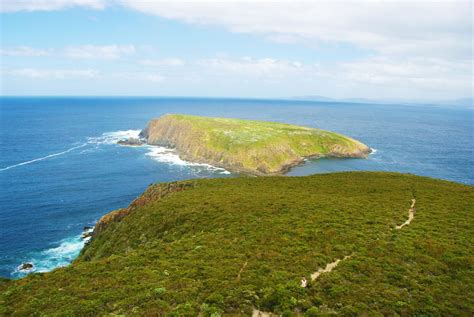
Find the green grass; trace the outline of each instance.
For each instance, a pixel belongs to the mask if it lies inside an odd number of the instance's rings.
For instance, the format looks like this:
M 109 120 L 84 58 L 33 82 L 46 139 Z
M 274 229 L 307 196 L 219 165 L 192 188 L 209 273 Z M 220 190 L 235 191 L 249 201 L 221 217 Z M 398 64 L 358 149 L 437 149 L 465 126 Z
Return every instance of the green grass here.
M 472 214 L 474 203 L 474 187 L 411 175 L 390 173 L 352 172 L 298 177 L 271 177 L 192 180 L 189 188 L 157 199 L 152 193 L 162 185 L 153 185 L 122 221 L 110 223 L 83 251 L 81 255 L 72 265 L 45 274 L 32 274 L 20 280 L 5 282 L 0 281 L 0 315 L 34 316 L 38 315 L 77 316 L 116 315 L 147 316 L 168 315 L 173 316 L 249 315 L 253 308 L 288 315 L 316 316 L 333 313 L 342 315 L 471 316 L 474 312 L 474 268 L 473 249 L 474 218 Z M 332 272 L 324 274 L 306 288 L 298 287 L 301 276 L 308 276 L 330 262 L 349 254 L 353 256 L 341 263 Z M 406 221 L 412 197 L 416 197 L 416 214 L 412 223 L 399 231 L 392 228 Z
M 280 123 L 247 120 L 203 117 L 197 116 L 172 114 L 150 121 L 147 130 L 149 143 L 154 144 L 169 143 L 176 146 L 181 156 L 190 160 L 201 161 L 225 167 L 233 171 L 244 172 L 255 174 L 274 174 L 285 172 L 287 167 L 302 162 L 303 158 L 312 156 L 365 157 L 369 150 L 367 146 L 351 138 L 335 133 L 323 130 Z

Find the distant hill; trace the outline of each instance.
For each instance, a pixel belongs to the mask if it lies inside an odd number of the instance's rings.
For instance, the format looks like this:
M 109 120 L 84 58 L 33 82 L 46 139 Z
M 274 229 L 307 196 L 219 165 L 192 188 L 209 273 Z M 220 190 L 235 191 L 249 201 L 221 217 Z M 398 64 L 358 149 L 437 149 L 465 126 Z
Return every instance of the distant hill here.
M 425 100 L 403 99 L 404 98 L 396 99 L 381 99 L 359 98 L 331 98 L 322 96 L 314 95 L 309 95 L 307 96 L 296 96 L 289 99 L 296 100 L 315 101 L 324 102 L 333 102 L 352 103 L 375 104 L 391 104 L 414 105 L 424 105 L 443 106 L 447 106 L 469 108 L 474 108 L 474 102 L 473 98 L 464 98 L 449 100 Z
M 152 185 L 126 209 L 121 209 L 101 219 L 95 229 L 91 242 L 70 266 L 41 274 L 33 274 L 16 281 L 0 280 L 0 315 L 109 316 L 215 316 L 224 315 L 237 316 L 271 312 L 288 316 L 294 315 L 315 316 L 325 315 L 408 316 L 472 316 L 474 312 L 474 260 L 473 227 L 474 187 L 450 182 L 396 173 L 351 172 L 298 177 L 250 177 L 219 179 L 205 179 Z
M 224 118 L 214 118 L 186 115 L 170 114 L 150 121 L 147 127 L 142 131 L 141 135 L 150 145 L 162 145 L 174 147 L 182 158 L 193 162 L 206 163 L 225 168 L 234 172 L 258 175 L 268 175 L 285 173 L 290 168 L 303 162 L 305 158 L 314 157 L 342 157 L 365 158 L 371 151 L 369 147 L 351 138 L 332 132 L 311 128 L 280 123 Z

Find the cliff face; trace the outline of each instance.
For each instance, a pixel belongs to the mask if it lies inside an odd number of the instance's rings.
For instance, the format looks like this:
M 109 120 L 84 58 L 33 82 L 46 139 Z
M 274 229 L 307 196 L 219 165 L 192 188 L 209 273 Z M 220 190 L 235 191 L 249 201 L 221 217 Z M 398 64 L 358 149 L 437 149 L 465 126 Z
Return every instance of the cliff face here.
M 141 132 L 140 136 L 146 139 L 148 144 L 161 146 L 174 147 L 183 159 L 195 162 L 211 164 L 215 166 L 222 167 L 234 172 L 240 172 L 257 175 L 268 175 L 285 173 L 290 168 L 303 162 L 306 157 L 339 157 L 366 158 L 371 151 L 369 147 L 353 139 L 332 132 L 309 128 L 277 123 L 234 119 L 210 118 L 185 115 L 166 115 L 159 118 L 151 120 L 146 128 Z
M 105 230 L 111 223 L 121 221 L 125 217 L 131 213 L 137 208 L 149 203 L 160 200 L 164 197 L 172 193 L 177 192 L 194 187 L 192 182 L 174 182 L 172 183 L 157 184 L 149 186 L 145 192 L 131 203 L 127 208 L 118 209 L 111 212 L 101 217 L 95 226 L 92 236 L 95 237 Z

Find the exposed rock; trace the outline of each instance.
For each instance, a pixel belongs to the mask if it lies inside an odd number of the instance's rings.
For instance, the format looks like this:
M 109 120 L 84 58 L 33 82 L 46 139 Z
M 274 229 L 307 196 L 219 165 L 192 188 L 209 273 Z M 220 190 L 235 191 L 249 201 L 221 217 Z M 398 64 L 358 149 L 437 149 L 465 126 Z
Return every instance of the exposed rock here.
M 27 262 L 23 263 L 18 267 L 18 270 L 24 272 L 28 272 L 34 269 L 34 267 L 33 263 Z
M 86 226 L 83 228 L 83 232 L 81 236 L 82 238 L 82 239 L 86 240 L 87 243 L 88 241 L 92 236 L 94 228 L 94 226 Z
M 129 138 L 127 139 L 123 139 L 118 141 L 117 144 L 127 146 L 140 146 L 144 144 L 144 141 L 138 138 Z
M 92 237 L 92 230 L 88 231 L 86 231 L 82 233 L 82 239 L 86 239 Z

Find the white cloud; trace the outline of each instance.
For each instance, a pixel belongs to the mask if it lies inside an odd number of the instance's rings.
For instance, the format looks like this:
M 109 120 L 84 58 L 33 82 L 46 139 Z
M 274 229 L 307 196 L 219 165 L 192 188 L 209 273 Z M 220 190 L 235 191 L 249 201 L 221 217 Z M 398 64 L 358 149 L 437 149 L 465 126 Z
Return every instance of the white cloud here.
M 155 82 L 163 82 L 164 78 L 164 77 L 159 74 L 143 74 L 143 75 L 138 78 L 140 78 L 141 77 L 146 80 L 148 81 Z
M 450 89 L 467 90 L 472 83 L 471 61 L 445 61 L 441 59 L 427 59 L 414 57 L 403 60 L 379 57 L 374 57 L 348 62 L 344 62 L 327 65 L 310 64 L 297 61 L 268 58 L 255 59 L 250 57 L 234 58 L 225 57 L 205 59 L 198 61 L 197 65 L 201 67 L 200 74 L 214 74 L 226 76 L 237 75 L 241 77 L 252 78 L 281 79 L 285 81 L 292 81 L 296 78 L 307 80 L 321 80 L 328 79 L 337 80 L 345 83 L 372 84 L 382 85 L 387 83 L 391 87 L 410 85 L 415 90 L 421 85 L 425 88 L 439 89 L 439 87 Z
M 117 59 L 125 55 L 133 54 L 135 51 L 135 47 L 132 45 L 105 45 L 101 46 L 95 45 L 83 45 L 79 46 L 72 46 L 64 48 L 64 54 L 68 57 L 72 58 L 85 59 Z
M 420 59 L 415 57 L 408 59 L 403 62 L 394 61 L 386 58 L 372 58 L 364 60 L 346 63 L 341 64 L 343 69 L 348 72 L 361 74 L 365 73 L 388 77 L 395 78 L 401 78 L 440 77 L 465 76 L 470 74 L 469 68 L 470 64 L 463 62 L 448 62 L 437 59 Z
M 156 67 L 163 67 L 161 66 L 168 67 L 183 66 L 187 63 L 183 60 L 178 58 L 167 58 L 165 59 L 154 60 L 146 59 L 148 60 L 143 60 L 140 62 L 142 65 Z
M 305 90 L 310 93 L 337 95 L 339 92 L 368 97 L 399 95 L 407 96 L 462 97 L 472 94 L 473 75 L 472 40 L 472 1 L 410 1 L 354 0 L 337 1 L 263 0 L 210 1 L 202 0 L 69 0 L 1 0 L 2 11 L 35 10 L 55 10 L 78 6 L 101 9 L 107 6 L 122 6 L 150 14 L 191 24 L 216 26 L 238 33 L 255 34 L 273 42 L 306 45 L 315 51 L 328 46 L 340 47 L 335 54 L 345 54 L 334 58 L 329 62 L 307 63 L 293 60 L 273 58 L 270 51 L 268 58 L 236 57 L 219 56 L 195 61 L 176 58 L 154 59 L 150 53 L 137 57 L 137 62 L 148 67 L 160 67 L 162 74 L 131 71 L 128 78 L 137 81 L 163 82 L 165 76 L 167 82 L 180 79 L 192 78 L 209 85 L 229 83 L 228 87 L 238 87 L 241 82 L 256 88 L 260 83 L 278 83 L 281 88 L 277 93 L 284 94 L 287 90 L 290 95 Z M 41 50 L 28 47 L 3 48 L 0 53 L 11 56 L 49 56 L 75 58 L 116 60 L 126 55 L 143 53 L 142 46 L 138 53 L 133 45 L 82 45 L 53 50 Z M 23 69 L 16 74 L 33 78 L 71 76 L 66 70 L 51 70 Z M 365 57 L 354 60 L 355 50 L 361 48 Z M 329 90 L 319 91 L 323 86 Z
M 441 56 L 470 58 L 472 33 L 471 3 L 467 0 L 463 1 L 376 1 L 372 0 L 360 1 L 313 1 L 283 0 L 278 2 L 269 0 L 243 1 L 170 1 L 122 0 L 123 5 L 147 13 L 178 20 L 193 24 L 207 24 L 221 26 L 234 32 L 259 34 L 280 42 L 304 42 L 310 45 L 330 43 L 346 43 L 383 54 L 408 54 L 419 53 L 429 56 Z
M 28 78 L 33 79 L 55 79 L 78 78 L 93 78 L 98 76 L 98 71 L 91 69 L 80 70 L 78 69 L 48 69 L 26 68 L 22 69 L 18 69 L 7 71 L 7 75 L 8 74 L 15 76 Z
M 411 87 L 415 95 L 417 89 L 426 89 L 456 92 L 462 95 L 468 93 L 473 84 L 473 79 L 471 70 L 472 65 L 470 61 L 447 61 L 435 58 L 429 59 L 414 57 L 402 60 L 379 57 L 339 64 L 338 71 L 333 71 L 327 76 L 334 77 L 349 82 L 369 84 L 382 85 L 395 88 L 400 87 Z
M 126 71 L 122 72 L 118 71 L 120 72 L 113 72 L 108 74 L 110 77 L 122 80 L 125 80 L 131 83 L 134 82 L 148 82 L 159 83 L 164 81 L 165 77 L 161 74 L 154 72 Z
M 106 5 L 106 0 L 2 0 L 0 4 L 0 12 L 32 11 L 45 11 L 58 10 L 70 8 L 75 7 L 85 7 L 93 9 L 103 9 Z
M 271 0 L 211 1 L 201 0 L 171 1 L 123 0 L 121 4 L 142 12 L 197 25 L 212 25 L 224 28 L 232 32 L 254 34 L 279 43 L 303 44 L 316 51 L 321 47 L 344 45 L 341 49 L 349 57 L 355 49 L 361 49 L 372 57 L 344 63 L 340 62 L 344 57 L 335 56 L 335 62 L 297 66 L 290 61 L 271 59 L 208 59 L 199 63 L 217 73 L 233 72 L 241 78 L 254 76 L 267 79 L 279 79 L 283 82 L 329 80 L 333 82 L 333 89 L 345 89 L 348 85 L 359 88 L 352 91 L 375 95 L 371 85 L 377 85 L 378 91 L 388 94 L 395 92 L 414 96 L 431 93 L 435 96 L 464 96 L 472 94 L 472 43 L 473 39 L 472 24 L 472 4 L 470 0 L 452 1 L 386 1 L 364 0 L 329 1 Z
M 81 45 L 77 46 L 69 46 L 62 49 L 44 49 L 34 48 L 27 46 L 19 46 L 0 48 L 0 55 L 7 56 L 39 57 L 48 56 L 53 56 L 58 57 L 62 56 L 70 58 L 85 59 L 118 59 L 123 56 L 133 54 L 136 50 L 133 45 Z M 170 59 L 163 62 L 173 63 L 177 63 L 177 60 Z
M 214 58 L 199 60 L 198 65 L 221 74 L 236 73 L 256 77 L 254 76 L 272 78 L 284 77 L 291 74 L 300 73 L 304 71 L 308 71 L 315 68 L 315 65 L 308 65 L 304 68 L 302 63 L 297 61 L 292 61 L 270 58 L 265 58 L 257 59 L 249 57 L 244 57 L 240 58 Z
M 258 34 L 274 41 L 287 43 L 302 42 L 315 47 L 329 43 L 346 43 L 384 55 L 415 54 L 431 57 L 470 59 L 472 54 L 472 2 L 468 0 L 456 0 L 434 1 L 427 0 L 403 1 L 348 0 L 344 1 L 272 0 L 246 0 L 224 1 L 198 0 L 157 0 L 153 1 L 147 0 L 1 0 L 1 11 L 8 12 L 25 10 L 29 11 L 42 10 L 56 10 L 79 6 L 97 9 L 114 6 L 125 6 L 142 12 L 189 23 L 221 26 L 233 32 Z
M 50 54 L 50 50 L 38 49 L 27 46 L 14 46 L 16 47 L 11 47 L 1 48 L 0 51 L 0 55 L 7 56 L 24 56 L 33 57 L 46 56 Z

